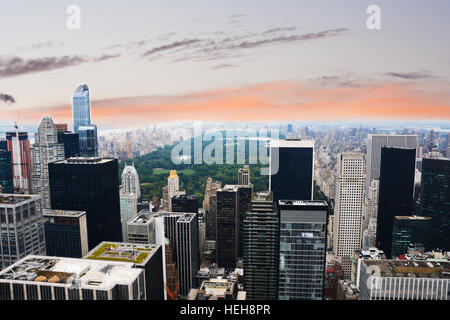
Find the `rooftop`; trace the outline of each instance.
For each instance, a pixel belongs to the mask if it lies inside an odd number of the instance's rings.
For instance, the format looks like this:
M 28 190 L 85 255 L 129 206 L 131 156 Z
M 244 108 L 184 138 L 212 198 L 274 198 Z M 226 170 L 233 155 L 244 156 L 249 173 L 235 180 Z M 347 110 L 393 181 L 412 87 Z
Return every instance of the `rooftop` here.
M 412 216 L 395 216 L 395 219 L 402 220 L 432 220 L 432 218 L 430 217 L 422 216 L 418 216 L 414 215 Z
M 85 211 L 81 211 L 63 210 L 57 210 L 47 209 L 43 209 L 43 215 L 46 216 L 65 216 L 76 217 L 80 217 L 86 214 L 86 212 Z
M 87 259 L 114 261 L 129 262 L 140 265 L 145 265 L 152 256 L 157 250 L 161 245 L 149 244 L 126 243 L 116 242 L 102 242 L 96 247 L 87 254 L 84 258 Z
M 28 201 L 34 199 L 36 199 L 40 196 L 36 195 L 10 194 L 1 194 L 0 192 L 0 204 L 7 205 L 13 205 L 18 204 L 22 202 Z
M 313 148 L 314 146 L 314 140 L 310 140 L 292 139 L 289 139 L 285 140 L 273 140 L 269 143 L 271 147 L 286 148 Z
M 133 263 L 89 260 L 73 258 L 53 257 L 31 255 L 22 259 L 0 272 L 0 280 L 28 282 L 48 282 L 58 284 L 65 284 L 69 286 L 78 282 L 84 288 L 93 288 L 97 287 L 107 288 L 111 288 L 118 284 L 128 284 L 134 281 L 143 271 L 138 268 L 133 268 Z
M 53 163 L 58 164 L 97 164 L 110 162 L 116 160 L 116 159 L 109 158 L 91 157 L 72 157 L 74 158 L 70 158 L 53 162 Z
M 279 205 L 285 205 L 304 206 L 310 206 L 312 205 L 317 206 L 321 206 L 328 207 L 328 205 L 326 201 L 320 200 L 279 200 Z
M 450 262 L 442 261 L 436 261 L 404 260 L 389 260 L 385 259 L 379 260 L 372 260 L 369 259 L 361 261 L 368 267 L 379 267 L 380 277 L 407 277 L 430 278 L 445 278 L 450 279 Z
M 129 224 L 133 223 L 134 224 L 146 224 L 150 223 L 153 219 L 154 216 L 152 214 L 148 209 L 144 209 L 138 213 L 139 214 L 135 216 L 128 221 Z
M 215 297 L 219 296 L 223 296 L 226 294 L 233 294 L 234 287 L 235 283 L 226 279 L 219 278 L 215 278 L 217 279 L 204 280 L 201 285 L 199 291 L 204 292 L 205 295 L 215 296 Z

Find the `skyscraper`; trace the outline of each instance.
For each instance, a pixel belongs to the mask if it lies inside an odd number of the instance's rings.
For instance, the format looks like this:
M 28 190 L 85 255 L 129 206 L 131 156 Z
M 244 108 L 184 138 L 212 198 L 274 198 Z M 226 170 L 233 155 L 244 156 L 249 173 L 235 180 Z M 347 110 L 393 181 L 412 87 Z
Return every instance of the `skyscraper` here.
M 78 133 L 79 126 L 87 126 L 91 124 L 90 100 L 89 93 L 89 87 L 85 84 L 77 87 L 73 95 L 73 100 L 72 109 L 73 119 L 74 131 Z
M 49 256 L 57 256 L 66 257 L 81 258 L 88 253 L 88 237 L 87 230 L 86 213 L 82 211 L 53 210 L 45 209 L 43 211 L 45 236 L 46 242 L 46 254 Z
M 243 186 L 235 185 L 226 185 L 216 192 L 217 207 L 216 216 L 216 262 L 220 267 L 233 268 L 236 266 L 237 259 L 243 257 L 243 223 L 245 214 L 250 208 L 253 190 L 252 185 Z
M 244 167 L 239 169 L 238 174 L 238 185 L 246 185 L 250 184 L 250 170 L 248 165 L 244 165 Z
M 423 216 L 427 216 L 432 218 L 432 249 L 438 248 L 445 251 L 450 251 L 450 170 L 450 159 L 423 159 L 422 170 L 421 203 Z
M 387 257 L 391 258 L 393 222 L 394 216 L 411 216 L 413 212 L 414 178 L 415 172 L 416 149 L 406 149 L 381 147 L 380 175 L 379 192 L 379 199 L 377 219 L 377 229 L 376 240 L 377 248 L 383 250 Z
M 245 213 L 243 228 L 244 288 L 247 293 L 247 300 L 277 300 L 278 296 L 279 238 L 279 220 L 275 205 L 270 192 L 255 194 L 251 202 L 251 209 Z
M 44 225 L 42 213 L 39 208 L 39 195 L 12 195 L 0 194 L 0 238 L 2 243 L 2 247 L 0 251 L 0 265 L 1 269 L 5 268 L 10 265 L 30 254 L 45 254 L 46 250 L 45 246 Z
M 98 155 L 97 129 L 96 125 L 88 125 L 84 126 L 79 126 L 77 133 L 78 133 L 79 137 L 79 150 L 80 156 L 85 157 L 97 157 Z
M 397 258 L 401 254 L 406 254 L 410 245 L 415 247 L 419 244 L 423 246 L 426 252 L 430 250 L 432 231 L 432 218 L 420 216 L 395 216 L 393 222 L 392 248 L 391 253 L 393 258 Z
M 216 236 L 216 191 L 221 188 L 221 184 L 219 181 L 213 182 L 212 177 L 208 177 L 206 184 L 206 188 L 203 203 L 203 208 L 205 211 L 204 215 L 206 216 L 206 240 L 215 240 Z
M 33 193 L 32 186 L 32 167 L 31 158 L 30 145 L 27 132 L 18 132 L 18 127 L 16 124 L 14 132 L 6 132 L 6 138 L 8 142 L 8 151 L 11 152 L 13 169 L 13 176 L 14 188 L 22 192 L 30 194 Z
M 55 124 L 57 130 L 58 142 L 64 145 L 64 150 L 65 158 L 77 157 L 80 156 L 79 147 L 79 137 L 78 133 L 67 131 L 67 125 Z
M 372 180 L 380 178 L 380 172 L 381 150 L 382 147 L 409 148 L 408 149 L 416 148 L 417 150 L 418 146 L 418 135 L 398 135 L 376 134 L 369 134 L 367 140 L 367 176 L 365 189 L 367 193 Z
M 342 268 L 346 277 L 349 278 L 351 274 L 351 263 L 350 256 L 357 250 L 361 249 L 362 229 L 362 214 L 364 195 L 365 171 L 365 155 L 361 153 L 339 153 L 336 169 L 336 192 L 334 216 L 333 227 L 333 250 L 336 256 L 342 259 Z
M 49 164 L 50 191 L 51 197 L 51 208 L 65 210 L 86 211 L 89 248 L 93 248 L 102 241 L 122 241 L 122 230 L 120 216 L 118 164 L 117 159 L 87 158 L 71 158 L 69 159 L 57 161 Z
M 40 193 L 41 197 L 41 206 L 46 209 L 50 209 L 50 198 L 48 172 L 48 163 L 55 161 L 64 159 L 65 157 L 63 144 L 58 143 L 56 127 L 51 117 L 45 116 L 41 122 L 38 131 L 37 139 L 32 148 L 32 152 L 33 168 L 32 172 L 33 184 L 33 193 Z
M 0 150 L 0 193 L 7 193 L 12 194 L 14 191 L 13 175 L 12 170 L 13 169 L 11 157 L 11 152 L 10 152 L 6 150 Z
M 199 200 L 197 196 L 193 195 L 177 195 L 172 198 L 172 212 L 179 212 L 194 213 L 198 214 L 198 202 Z
M 172 211 L 172 198 L 178 195 L 184 195 L 186 191 L 180 191 L 179 188 L 179 177 L 177 174 L 176 170 L 170 170 L 170 174 L 168 178 L 167 191 L 163 190 L 163 206 L 165 210 Z
M 280 229 L 279 282 L 278 299 L 283 300 L 323 300 L 325 268 L 326 262 L 326 231 L 328 204 L 324 201 L 301 201 L 279 200 Z
M 270 149 L 270 166 L 269 185 L 276 203 L 281 199 L 312 200 L 313 194 L 313 177 L 314 141 L 308 140 L 289 139 L 287 140 L 280 140 L 271 142 Z
M 372 180 L 367 197 L 365 197 L 363 209 L 363 235 L 362 248 L 367 249 L 370 247 L 374 247 L 376 243 L 377 216 L 378 212 L 378 203 L 379 181 L 377 180 Z
M 187 296 L 191 288 L 197 287 L 196 279 L 196 275 L 200 267 L 199 265 L 198 226 L 198 215 L 195 213 L 185 213 L 176 221 L 177 247 L 177 265 L 179 272 L 179 277 L 180 285 L 179 294 L 183 297 Z
M 124 192 L 127 193 L 135 193 L 138 199 L 141 197 L 140 185 L 139 180 L 139 176 L 134 166 L 133 162 L 132 165 L 125 165 L 124 169 L 122 173 L 122 185 L 124 188 Z
M 79 148 L 80 156 L 85 157 L 98 157 L 97 126 L 91 123 L 90 97 L 88 86 L 85 84 L 77 87 L 73 95 L 72 113 L 73 117 L 74 131 L 79 134 Z

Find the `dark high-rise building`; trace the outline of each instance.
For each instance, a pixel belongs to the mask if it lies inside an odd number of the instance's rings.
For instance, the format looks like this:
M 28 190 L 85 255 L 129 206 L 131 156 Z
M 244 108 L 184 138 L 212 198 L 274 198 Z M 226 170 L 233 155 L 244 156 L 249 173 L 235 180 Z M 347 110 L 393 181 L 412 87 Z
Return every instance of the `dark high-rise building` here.
M 8 145 L 7 140 L 0 140 L 0 151 L 8 151 Z
M 233 185 L 225 185 L 223 189 L 217 190 L 216 197 L 217 206 L 216 217 L 216 262 L 220 267 L 233 268 L 236 266 L 237 259 L 242 257 L 243 243 L 242 239 L 244 215 L 250 208 L 253 188 L 252 185 L 243 186 Z
M 246 300 L 277 300 L 278 296 L 279 238 L 279 223 L 278 214 L 270 193 L 259 193 L 254 196 L 251 202 L 251 210 L 247 211 L 244 220 L 243 230 L 244 289 L 247 293 Z
M 328 204 L 324 201 L 298 201 L 280 200 L 279 204 L 280 224 L 279 286 L 278 299 L 283 300 L 323 300 L 326 255 L 326 242 L 327 218 Z
M 64 150 L 65 158 L 77 157 L 80 155 L 79 148 L 79 137 L 78 133 L 71 132 L 67 131 L 58 130 L 57 133 L 58 139 L 58 143 L 62 143 L 64 146 Z
M 383 250 L 388 258 L 391 258 L 393 222 L 394 216 L 411 216 L 413 212 L 413 205 L 414 183 L 415 171 L 416 149 L 403 149 L 399 148 L 381 147 L 380 175 L 379 190 L 379 200 L 377 220 L 377 227 L 376 242 L 379 249 Z
M 118 159 L 87 158 L 71 158 L 54 162 L 48 164 L 49 172 L 51 203 L 51 209 L 86 211 L 89 249 L 91 249 L 103 241 L 122 241 L 122 227 L 120 217 L 119 182 L 118 171 Z
M 194 195 L 177 195 L 172 198 L 172 212 L 198 213 L 198 197 Z
M 11 194 L 14 192 L 13 176 L 12 169 L 12 165 L 11 152 L 3 150 L 0 149 L 0 193 L 4 193 Z
M 421 182 L 421 203 L 422 211 L 421 215 L 431 217 L 432 219 L 432 249 L 438 248 L 444 251 L 450 251 L 450 216 L 450 159 L 423 159 Z
M 273 195 L 276 204 L 278 204 L 278 200 L 283 199 L 312 200 L 313 194 L 313 170 L 314 148 L 314 141 L 310 140 L 301 140 L 289 139 L 276 141 L 270 146 L 270 166 L 269 185 Z
M 57 256 L 64 257 L 81 258 L 88 253 L 88 239 L 86 217 L 86 213 L 82 211 L 53 210 L 43 209 L 44 223 L 44 228 L 46 243 L 46 252 L 48 256 Z
M 233 190 L 234 189 L 229 190 L 226 185 L 224 188 L 216 191 L 216 204 L 217 208 L 216 215 L 216 262 L 220 267 L 233 268 L 235 267 L 237 259 L 236 254 L 237 250 L 236 245 L 236 227 L 237 189 Z
M 431 242 L 432 230 L 432 218 L 420 216 L 395 216 L 393 222 L 392 249 L 391 253 L 393 258 L 397 257 L 401 254 L 407 254 L 409 245 L 414 245 L 421 244 L 425 249 L 425 251 L 429 251 Z
M 176 221 L 177 244 L 177 265 L 179 272 L 180 289 L 179 292 L 180 296 L 187 297 L 190 289 L 198 286 L 196 276 L 200 267 L 199 263 L 198 228 L 198 215 L 194 213 L 186 213 Z

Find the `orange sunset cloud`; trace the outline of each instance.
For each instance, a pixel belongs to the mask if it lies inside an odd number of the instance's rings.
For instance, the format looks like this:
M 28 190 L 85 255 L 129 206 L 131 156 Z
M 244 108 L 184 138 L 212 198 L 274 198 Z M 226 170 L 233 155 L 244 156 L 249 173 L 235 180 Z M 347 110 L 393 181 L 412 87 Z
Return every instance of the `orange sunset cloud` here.
M 301 81 L 280 81 L 233 88 L 233 87 L 175 96 L 149 96 L 95 100 L 91 101 L 91 109 L 93 122 L 99 125 L 121 126 L 142 125 L 149 123 L 172 121 L 286 121 L 319 120 L 323 121 L 344 120 L 428 120 L 433 119 L 450 120 L 450 97 L 448 90 L 432 91 L 416 90 L 413 85 L 389 83 L 383 84 L 378 83 L 355 86 L 334 87 L 330 86 L 326 87 Z M 37 123 L 44 114 L 49 114 L 58 122 L 71 122 L 71 106 L 66 105 L 43 108 L 29 108 L 20 110 L 21 122 Z

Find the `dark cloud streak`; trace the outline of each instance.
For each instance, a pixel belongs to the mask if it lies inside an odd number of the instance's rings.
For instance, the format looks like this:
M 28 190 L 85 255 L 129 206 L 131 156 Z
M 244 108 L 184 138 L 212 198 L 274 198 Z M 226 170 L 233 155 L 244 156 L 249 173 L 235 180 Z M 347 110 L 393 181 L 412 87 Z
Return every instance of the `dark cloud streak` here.
M 15 98 L 10 95 L 6 94 L 0 93 L 0 101 L 2 101 L 6 103 L 10 103 L 12 104 L 16 102 Z

